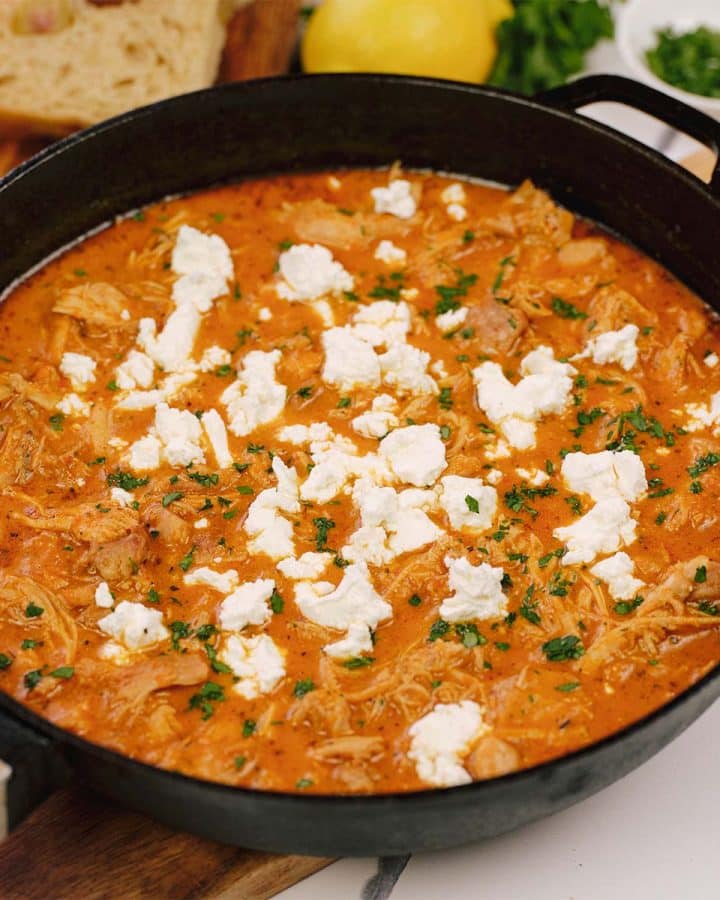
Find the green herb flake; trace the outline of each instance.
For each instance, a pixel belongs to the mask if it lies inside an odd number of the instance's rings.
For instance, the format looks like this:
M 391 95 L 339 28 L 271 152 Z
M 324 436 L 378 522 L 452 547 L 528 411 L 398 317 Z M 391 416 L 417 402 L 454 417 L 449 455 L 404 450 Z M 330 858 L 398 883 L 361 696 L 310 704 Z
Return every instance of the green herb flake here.
M 301 679 L 296 682 L 293 691 L 293 695 L 297 698 L 302 698 L 307 694 L 315 690 L 316 686 L 311 679 Z
M 162 506 L 165 508 L 169 507 L 171 504 L 180 500 L 184 497 L 184 493 L 179 491 L 176 491 L 165 494 L 162 499 Z
M 204 721 L 208 719 L 213 715 L 214 711 L 213 703 L 224 702 L 225 698 L 223 686 L 211 681 L 207 681 L 198 692 L 191 696 L 189 702 L 189 709 L 200 709 L 202 714 L 201 718 Z
M 36 604 L 31 600 L 27 605 L 25 609 L 25 616 L 28 618 L 37 618 L 42 616 L 44 612 L 44 608 Z
M 583 656 L 585 649 L 580 638 L 575 635 L 566 635 L 566 636 L 554 638 L 542 644 L 541 648 L 550 662 L 561 662 L 565 661 L 576 660 Z
M 554 313 L 561 318 L 565 319 L 576 320 L 586 319 L 588 314 L 583 311 L 578 309 L 574 304 L 559 297 L 554 297 L 551 302 L 551 307 Z

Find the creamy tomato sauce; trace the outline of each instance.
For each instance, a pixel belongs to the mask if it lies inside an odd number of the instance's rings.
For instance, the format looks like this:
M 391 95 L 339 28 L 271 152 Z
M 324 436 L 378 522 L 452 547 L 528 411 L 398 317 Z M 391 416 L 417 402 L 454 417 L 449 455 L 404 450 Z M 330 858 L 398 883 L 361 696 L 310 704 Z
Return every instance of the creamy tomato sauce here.
M 720 658 L 718 578 L 720 459 L 720 343 L 716 319 L 685 287 L 647 257 L 568 213 L 529 183 L 514 192 L 396 169 L 279 177 L 253 181 L 151 206 L 77 245 L 13 290 L 0 311 L 0 566 L 0 687 L 39 714 L 84 737 L 148 763 L 225 783 L 263 789 L 330 793 L 407 791 L 486 778 L 542 762 L 596 741 L 665 703 L 710 670 Z

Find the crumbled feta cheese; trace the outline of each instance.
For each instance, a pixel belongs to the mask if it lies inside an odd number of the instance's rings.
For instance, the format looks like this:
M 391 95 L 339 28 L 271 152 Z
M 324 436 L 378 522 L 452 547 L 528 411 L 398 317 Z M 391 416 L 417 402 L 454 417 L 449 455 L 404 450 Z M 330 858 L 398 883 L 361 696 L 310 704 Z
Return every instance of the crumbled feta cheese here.
M 685 411 L 690 418 L 684 426 L 687 430 L 693 432 L 701 430 L 704 428 L 713 428 L 714 432 L 717 426 L 720 424 L 720 391 L 712 395 L 708 404 L 694 403 L 686 404 Z
M 520 467 L 516 469 L 516 474 L 522 479 L 528 482 L 533 487 L 541 487 L 546 484 L 550 476 L 545 472 L 536 468 L 532 470 Z
M 441 505 L 446 512 L 453 528 L 478 533 L 486 530 L 491 527 L 497 508 L 497 493 L 495 489 L 483 484 L 481 479 L 451 475 L 441 478 L 442 491 L 440 498 Z
M 319 578 L 326 569 L 331 559 L 330 554 L 315 552 L 305 552 L 297 559 L 290 557 L 277 563 L 277 569 L 286 577 L 293 580 L 313 580 Z
M 463 184 L 456 182 L 447 186 L 441 193 L 441 201 L 447 205 L 455 203 L 458 204 L 465 204 L 467 199 L 466 193 Z
M 59 367 L 60 371 L 64 375 L 71 381 L 72 385 L 75 390 L 83 390 L 86 385 L 95 381 L 95 372 L 97 364 L 91 357 L 83 354 L 71 352 L 65 352 L 62 356 Z
M 322 373 L 322 378 L 326 383 L 337 387 L 341 390 L 350 390 L 356 387 L 368 386 L 375 387 L 380 384 L 380 363 L 372 345 L 356 335 L 350 326 L 332 328 L 323 332 L 322 341 L 325 357 Z
M 419 296 L 419 292 L 418 288 L 414 287 L 407 288 L 400 288 L 400 296 L 402 300 L 409 302 L 413 302 Z
M 187 466 L 191 464 L 204 463 L 205 458 L 199 442 L 202 434 L 202 426 L 197 417 L 187 410 L 180 410 L 170 407 L 165 403 L 161 403 L 156 407 L 154 427 L 154 432 L 163 445 L 162 451 L 165 459 L 171 466 Z
M 398 479 L 419 487 L 431 485 L 447 466 L 445 455 L 445 446 L 441 439 L 439 426 L 432 424 L 426 424 L 419 426 L 410 426 L 394 430 L 381 442 L 379 452 L 382 457 L 387 460 L 389 467 Z
M 201 424 L 210 444 L 218 466 L 222 469 L 231 467 L 233 463 L 233 458 L 230 452 L 228 444 L 228 437 L 225 423 L 219 413 L 214 409 L 210 409 L 205 412 L 201 419 Z
M 222 602 L 219 609 L 218 617 L 221 628 L 226 631 L 240 631 L 249 625 L 263 626 L 270 620 L 272 613 L 269 602 L 275 587 L 273 579 L 258 579 L 254 581 L 242 584 L 234 589 Z
M 711 369 L 717 367 L 718 363 L 720 363 L 720 358 L 716 352 L 712 352 L 705 355 L 703 361 L 705 365 Z
M 227 594 L 234 590 L 239 585 L 239 576 L 237 571 L 233 569 L 229 569 L 224 572 L 219 572 L 208 567 L 198 567 L 189 572 L 184 575 L 184 583 L 190 586 L 199 585 L 208 586 L 222 593 Z
M 589 340 L 583 352 L 572 358 L 577 359 L 591 357 L 595 363 L 600 364 L 617 363 L 626 371 L 634 367 L 637 361 L 638 351 L 636 341 L 640 331 L 635 324 L 627 324 L 621 330 L 605 332 Z
M 625 552 L 619 552 L 597 563 L 590 569 L 590 573 L 606 583 L 612 598 L 618 600 L 628 600 L 634 597 L 639 589 L 645 583 L 632 575 L 634 564 L 631 558 Z
M 483 562 L 477 566 L 472 566 L 466 558 L 454 558 L 446 556 L 445 561 L 449 574 L 449 584 L 454 593 L 442 602 L 438 613 L 444 620 L 453 623 L 497 618 L 507 613 L 507 599 L 502 590 L 503 569 Z
M 355 417 L 351 422 L 351 426 L 356 433 L 368 438 L 380 438 L 387 434 L 390 429 L 398 426 L 399 420 L 395 414 L 398 405 L 396 400 L 391 395 L 382 394 L 374 398 L 371 409 Z
M 312 302 L 328 295 L 336 295 L 353 289 L 354 279 L 341 264 L 334 259 L 332 253 L 326 247 L 316 244 L 295 244 L 280 254 L 278 262 L 278 268 L 281 279 L 276 286 L 278 296 L 289 301 Z
M 278 560 L 294 556 L 293 528 L 291 523 L 281 516 L 279 512 L 297 513 L 300 509 L 298 494 L 298 476 L 294 468 L 287 467 L 279 457 L 275 456 L 271 465 L 278 480 L 277 487 L 263 490 L 250 505 L 243 527 L 246 533 L 252 538 L 247 546 L 250 553 L 264 553 L 274 560 Z
M 444 364 L 443 360 L 439 359 L 441 360 L 436 360 L 429 366 L 431 373 L 441 380 L 447 379 L 449 374 L 447 371 Z
M 353 318 L 353 334 L 375 347 L 382 345 L 389 347 L 395 344 L 404 342 L 411 325 L 411 316 L 410 309 L 405 302 L 395 302 L 388 300 L 381 300 L 359 307 Z
M 352 561 L 363 561 L 375 565 L 384 565 L 400 554 L 416 550 L 436 540 L 442 535 L 442 530 L 432 522 L 425 511 L 435 506 L 436 498 L 434 492 L 418 490 L 408 490 L 398 493 L 392 488 L 377 486 L 364 479 L 356 482 L 353 492 L 353 498 L 361 514 L 361 527 L 349 537 L 349 541 L 342 549 L 342 555 Z
M 311 621 L 321 626 L 349 632 L 351 625 L 363 625 L 368 628 L 375 628 L 382 621 L 389 619 L 392 615 L 392 608 L 374 589 L 366 564 L 359 562 L 348 566 L 344 571 L 340 584 L 336 587 L 327 582 L 298 582 L 295 588 L 295 600 L 302 614 Z
M 120 318 L 124 321 L 128 321 L 131 319 L 131 315 L 128 309 L 123 309 L 120 314 Z
M 490 485 L 497 486 L 503 477 L 503 471 L 496 469 L 492 469 L 485 474 L 485 479 Z
M 58 402 L 57 409 L 65 415 L 70 416 L 78 416 L 85 417 L 89 416 L 91 409 L 91 404 L 86 402 L 76 393 L 69 393 Z
M 258 313 L 258 320 L 262 322 L 269 322 L 272 318 L 272 311 L 267 307 L 262 307 Z
M 103 580 L 96 588 L 94 596 L 95 602 L 98 607 L 105 608 L 112 608 L 114 602 L 114 598 L 107 583 Z
M 636 538 L 636 522 L 631 518 L 629 505 L 623 500 L 616 497 L 601 500 L 587 513 L 569 526 L 556 528 L 553 533 L 556 539 L 566 544 L 567 550 L 561 561 L 562 565 L 569 565 L 592 562 L 597 555 L 615 553 L 621 546 L 631 544 Z
M 467 216 L 467 209 L 461 204 L 454 203 L 448 205 L 446 209 L 448 216 L 454 220 L 460 222 L 465 220 Z
M 399 394 L 438 394 L 438 387 L 433 378 L 426 372 L 430 357 L 429 353 L 406 343 L 394 343 L 385 353 L 378 357 L 384 384 L 394 388 Z
M 523 377 L 515 386 L 506 378 L 499 364 L 492 362 L 484 362 L 472 372 L 477 391 L 477 401 L 492 423 L 498 425 L 509 444 L 519 449 L 528 449 L 535 444 L 536 423 L 544 414 L 564 412 L 573 386 L 571 375 L 576 371 L 573 366 L 556 361 L 550 348 L 541 346 L 529 353 L 521 362 L 520 371 Z
M 351 623 L 344 638 L 325 646 L 323 650 L 329 656 L 336 659 L 346 659 L 372 653 L 373 645 L 370 628 L 366 625 L 361 623 Z
M 161 444 L 157 437 L 153 435 L 148 435 L 131 444 L 128 455 L 128 463 L 133 470 L 140 471 L 157 469 L 160 464 Z
M 397 246 L 391 240 L 381 240 L 377 246 L 374 253 L 374 258 L 389 265 L 397 263 L 404 264 L 407 258 L 407 254 L 405 250 Z
M 287 395 L 287 388 L 275 379 L 275 369 L 281 358 L 281 352 L 277 350 L 267 352 L 263 351 L 251 351 L 244 358 L 236 379 L 221 395 L 220 400 L 227 407 L 230 420 L 229 429 L 235 436 L 244 436 L 249 434 L 259 426 L 275 419 L 284 408 Z
M 343 183 L 335 176 L 330 175 L 332 176 L 328 176 L 327 183 L 328 186 L 331 190 L 336 191 L 340 189 Z
M 123 601 L 116 606 L 113 612 L 98 621 L 97 624 L 100 629 L 129 650 L 139 650 L 152 645 L 167 638 L 169 634 L 168 630 L 162 623 L 163 615 L 160 610 L 151 609 L 138 602 Z
M 182 225 L 178 230 L 171 261 L 172 271 L 178 275 L 191 275 L 198 272 L 216 275 L 225 282 L 231 280 L 235 274 L 230 250 L 226 243 L 219 235 L 205 234 L 190 226 Z
M 295 425 L 285 426 L 279 430 L 277 435 L 278 439 L 296 445 L 300 445 L 313 442 L 331 442 L 334 436 L 333 431 L 327 423 L 312 423 L 308 426 L 299 424 Z
M 132 493 L 119 487 L 111 487 L 110 492 L 112 501 L 124 508 L 130 507 L 134 501 Z
M 197 519 L 194 523 L 194 528 L 199 529 L 205 529 L 209 527 L 209 520 L 205 517 L 201 517 L 203 518 Z
M 436 317 L 435 322 L 436 326 L 444 333 L 448 333 L 456 329 L 463 324 L 467 317 L 470 309 L 462 306 L 457 309 L 451 310 Z
M 285 663 L 283 655 L 269 635 L 261 634 L 255 637 L 247 637 L 232 635 L 225 640 L 217 656 L 232 669 L 234 674 L 240 679 L 232 689 L 246 699 L 251 700 L 262 694 L 266 694 L 273 690 L 285 675 Z
M 156 320 L 149 318 L 140 318 L 137 342 L 143 351 L 166 372 L 181 372 L 193 367 L 191 356 L 201 322 L 201 314 L 193 304 L 185 303 L 171 312 L 162 331 L 158 334 Z
M 402 219 L 410 219 L 416 214 L 417 205 L 412 193 L 412 187 L 409 181 L 402 179 L 397 179 L 389 182 L 388 186 L 373 188 L 370 192 L 374 202 L 374 209 L 376 213 L 387 213 Z
M 569 489 L 574 492 L 588 494 L 596 502 L 604 499 L 617 498 L 630 502 L 637 501 L 648 488 L 644 466 L 640 456 L 630 451 L 613 452 L 608 450 L 590 454 L 576 452 L 567 454 L 562 464 L 561 473 Z
M 219 367 L 231 364 L 232 356 L 228 350 L 217 345 L 212 345 L 204 351 L 199 364 L 200 371 L 205 372 L 215 372 Z
M 130 350 L 125 361 L 118 366 L 115 372 L 115 380 L 119 388 L 123 390 L 133 390 L 138 387 L 145 389 L 150 387 L 154 379 L 155 366 L 153 361 L 144 353 L 134 350 Z
M 472 778 L 460 761 L 469 753 L 473 743 L 490 729 L 483 720 L 482 708 L 473 701 L 465 700 L 457 703 L 439 704 L 429 713 L 418 720 L 409 728 L 410 744 L 408 756 L 415 764 L 418 776 L 426 783 L 439 787 L 448 787 L 470 783 Z

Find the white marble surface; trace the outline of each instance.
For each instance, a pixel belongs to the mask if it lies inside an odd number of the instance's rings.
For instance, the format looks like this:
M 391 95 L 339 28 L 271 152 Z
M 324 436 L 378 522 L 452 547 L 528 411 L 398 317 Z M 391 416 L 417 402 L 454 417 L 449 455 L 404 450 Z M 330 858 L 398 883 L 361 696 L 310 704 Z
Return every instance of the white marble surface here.
M 399 900 L 583 900 L 716 900 L 720 897 L 720 768 L 717 763 L 720 740 L 720 703 L 716 705 L 677 740 L 629 776 L 573 808 L 505 836 L 463 848 L 411 857 L 391 891 L 377 892 L 369 882 L 379 869 L 377 859 L 344 859 L 279 895 L 280 900 Z M 613 104 L 598 104 L 588 113 L 679 160 L 697 148 L 697 144 L 645 115 Z M 628 74 L 613 44 L 605 43 L 591 54 L 587 72 Z

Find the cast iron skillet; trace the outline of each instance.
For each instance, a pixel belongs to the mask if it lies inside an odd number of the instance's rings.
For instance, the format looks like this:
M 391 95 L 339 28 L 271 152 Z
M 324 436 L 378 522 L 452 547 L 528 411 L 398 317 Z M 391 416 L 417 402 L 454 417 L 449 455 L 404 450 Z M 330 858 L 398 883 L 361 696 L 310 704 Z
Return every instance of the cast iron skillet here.
M 610 76 L 588 77 L 533 101 L 495 90 L 447 82 L 379 76 L 302 76 L 231 85 L 191 94 L 123 115 L 55 145 L 0 182 L 0 291 L 60 247 L 120 213 L 171 194 L 266 173 L 384 165 L 400 158 L 405 165 L 469 174 L 512 186 L 528 176 L 574 211 L 597 220 L 663 263 L 712 305 L 720 310 L 720 165 L 708 187 L 650 149 L 573 112 L 594 101 L 617 101 L 650 113 L 718 150 L 720 124 L 679 102 L 632 81 Z M 623 776 L 678 735 L 720 694 L 720 666 L 691 689 L 646 719 L 584 750 L 520 773 L 458 788 L 374 797 L 333 797 L 275 794 L 229 787 L 156 769 L 101 748 L 52 725 L 0 693 L 0 757 L 13 767 L 7 787 L 10 827 L 55 787 L 72 776 L 176 828 L 247 847 L 283 852 L 324 855 L 385 855 L 445 847 L 495 835 L 567 807 Z

